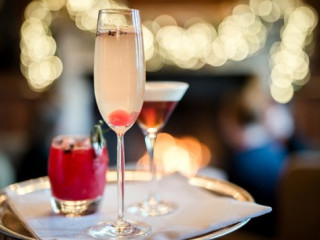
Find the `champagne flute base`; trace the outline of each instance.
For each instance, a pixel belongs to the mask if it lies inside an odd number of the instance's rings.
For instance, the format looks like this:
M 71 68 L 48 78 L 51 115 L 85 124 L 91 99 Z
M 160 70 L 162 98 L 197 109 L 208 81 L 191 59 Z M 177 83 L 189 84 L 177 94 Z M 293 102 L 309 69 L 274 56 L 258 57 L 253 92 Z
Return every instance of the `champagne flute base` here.
M 146 200 L 146 201 L 134 204 L 128 207 L 127 211 L 132 214 L 141 216 L 145 217 L 149 217 L 165 215 L 174 212 L 178 207 L 175 203 L 164 201 L 156 201 L 153 199 L 149 200 Z
M 136 221 L 122 220 L 116 220 L 114 221 L 101 222 L 95 226 L 91 227 L 87 230 L 87 234 L 91 237 L 97 239 L 132 239 L 136 238 L 145 237 L 151 234 L 151 226 L 145 223 Z

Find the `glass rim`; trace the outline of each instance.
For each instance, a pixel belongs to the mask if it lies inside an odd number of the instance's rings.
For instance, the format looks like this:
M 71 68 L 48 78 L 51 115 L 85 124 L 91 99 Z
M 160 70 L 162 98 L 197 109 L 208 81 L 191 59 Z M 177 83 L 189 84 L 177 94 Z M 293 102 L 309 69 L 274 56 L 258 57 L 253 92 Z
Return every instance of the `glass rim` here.
M 89 138 L 90 140 L 90 135 L 88 134 L 61 134 L 54 136 L 51 140 L 52 143 L 56 141 L 58 141 L 65 138 L 77 140 L 83 139 L 87 139 Z
M 182 81 L 178 81 L 172 80 L 174 81 L 168 80 L 147 80 L 146 83 L 146 85 L 158 85 L 167 86 L 169 85 L 170 87 L 175 86 L 177 86 L 177 88 L 187 88 L 191 85 L 189 83 Z
M 139 10 L 138 9 L 128 8 L 104 8 L 106 9 L 101 9 L 99 10 L 99 14 L 102 13 L 119 13 L 123 12 L 130 13 L 139 13 Z

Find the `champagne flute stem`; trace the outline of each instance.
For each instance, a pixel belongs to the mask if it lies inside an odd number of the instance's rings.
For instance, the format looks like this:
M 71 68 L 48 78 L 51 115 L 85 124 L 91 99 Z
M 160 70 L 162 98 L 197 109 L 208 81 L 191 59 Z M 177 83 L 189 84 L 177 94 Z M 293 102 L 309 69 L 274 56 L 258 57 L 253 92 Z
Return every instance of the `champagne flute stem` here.
M 157 175 L 156 177 L 157 171 L 156 166 L 154 158 L 154 148 L 157 136 L 157 133 L 147 133 L 146 137 L 145 135 L 145 140 L 147 151 L 148 151 L 149 159 L 150 166 L 151 178 L 149 193 L 149 197 L 148 201 L 151 203 L 155 203 L 158 201 L 157 196 Z
M 124 222 L 124 197 L 125 179 L 125 175 L 124 177 L 125 171 L 125 159 L 123 133 L 119 133 L 118 135 L 117 133 L 117 193 L 118 213 L 118 222 Z

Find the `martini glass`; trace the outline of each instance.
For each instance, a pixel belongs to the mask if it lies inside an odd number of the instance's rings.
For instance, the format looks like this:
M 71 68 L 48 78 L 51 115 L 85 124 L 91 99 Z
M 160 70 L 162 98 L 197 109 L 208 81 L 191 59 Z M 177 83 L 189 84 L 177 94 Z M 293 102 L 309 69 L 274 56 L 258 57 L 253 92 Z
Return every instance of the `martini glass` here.
M 97 26 L 97 31 L 95 45 L 94 74 L 94 88 L 96 101 L 100 112 L 103 118 L 108 125 L 117 135 L 117 190 L 118 215 L 117 219 L 100 223 L 88 229 L 87 233 L 92 237 L 100 239 L 128 239 L 147 236 L 151 233 L 151 226 L 142 222 L 127 220 L 124 215 L 125 177 L 125 160 L 124 143 L 123 138 L 126 131 L 132 127 L 141 111 L 145 89 L 145 65 L 142 38 L 142 32 L 140 20 L 139 11 L 132 9 L 105 9 L 99 11 Z
M 175 210 L 177 207 L 176 203 L 171 202 L 161 199 L 157 189 L 157 174 L 156 165 L 154 159 L 154 148 L 158 134 L 164 126 L 178 103 L 185 93 L 189 86 L 186 82 L 164 81 L 148 81 L 146 84 L 144 101 L 142 109 L 137 122 L 145 137 L 146 146 L 149 157 L 151 177 L 149 193 L 146 199 L 130 206 L 129 205 L 128 212 L 143 216 L 157 216 L 167 214 Z

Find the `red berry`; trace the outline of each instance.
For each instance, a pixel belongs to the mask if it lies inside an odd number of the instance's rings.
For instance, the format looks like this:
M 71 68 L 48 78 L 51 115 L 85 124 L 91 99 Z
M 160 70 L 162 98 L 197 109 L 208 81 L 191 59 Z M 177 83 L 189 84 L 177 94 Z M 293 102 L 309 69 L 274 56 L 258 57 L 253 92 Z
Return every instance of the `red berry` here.
M 109 116 L 109 121 L 111 125 L 116 126 L 128 126 L 133 123 L 131 116 L 129 113 L 123 110 L 114 110 Z

